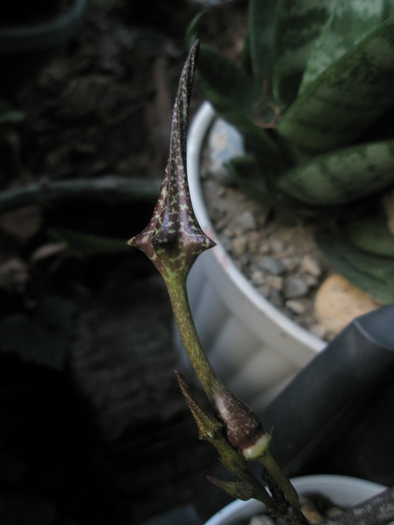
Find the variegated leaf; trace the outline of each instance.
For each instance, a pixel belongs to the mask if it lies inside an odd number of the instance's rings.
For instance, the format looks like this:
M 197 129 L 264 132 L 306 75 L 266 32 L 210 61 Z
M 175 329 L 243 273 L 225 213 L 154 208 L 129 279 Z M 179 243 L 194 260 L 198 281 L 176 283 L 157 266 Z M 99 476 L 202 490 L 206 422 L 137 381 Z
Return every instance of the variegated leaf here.
M 313 153 L 323 152 L 338 147 L 343 147 L 353 142 L 374 122 L 394 106 L 394 44 L 394 17 L 385 22 L 326 70 L 313 82 L 306 89 L 283 116 L 278 125 L 277 130 L 280 135 L 300 148 Z
M 288 107 L 296 97 L 301 80 L 313 45 L 320 35 L 322 28 L 329 18 L 334 0 L 279 0 L 275 25 L 274 50 L 274 92 L 277 105 Z
M 354 246 L 366 252 L 377 255 L 394 258 L 394 236 L 388 227 L 387 218 L 383 214 L 381 215 L 375 214 L 349 222 L 347 229 L 347 233 L 350 241 Z
M 254 83 L 258 90 L 262 92 L 266 89 L 267 82 L 271 83 L 273 74 L 273 47 L 275 19 L 277 0 L 269 0 L 265 1 L 259 0 L 250 0 L 249 9 L 249 16 L 250 20 L 249 27 L 250 51 L 251 66 Z M 273 86 L 269 86 L 270 90 Z
M 337 232 L 333 232 L 330 234 L 316 236 L 317 245 L 331 266 L 351 282 L 369 294 L 385 303 L 390 303 L 394 301 L 394 259 L 368 254 L 351 246 L 349 242 Z
M 322 29 L 320 36 L 315 42 L 309 58 L 306 69 L 303 76 L 299 92 L 302 93 L 309 84 L 323 71 L 352 48 L 369 33 L 384 21 L 384 14 L 385 0 L 357 0 L 353 1 L 345 0 L 334 0 L 331 15 Z
M 307 163 L 284 173 L 278 181 L 278 187 L 287 194 L 307 204 L 313 205 L 326 206 L 350 203 L 363 197 L 370 196 L 384 189 L 394 185 L 394 140 L 351 147 L 316 157 Z

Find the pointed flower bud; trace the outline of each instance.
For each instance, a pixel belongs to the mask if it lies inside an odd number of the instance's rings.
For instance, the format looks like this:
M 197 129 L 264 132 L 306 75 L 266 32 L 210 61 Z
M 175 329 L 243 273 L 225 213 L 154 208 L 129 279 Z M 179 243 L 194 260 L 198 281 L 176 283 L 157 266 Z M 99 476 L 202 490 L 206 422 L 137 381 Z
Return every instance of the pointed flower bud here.
M 270 435 L 265 432 L 258 416 L 250 407 L 225 387 L 215 393 L 213 404 L 220 420 L 224 423 L 227 438 L 231 445 L 240 451 L 248 459 L 252 459 L 262 455 L 269 450 L 270 440 Z
M 180 372 L 176 371 L 176 375 L 179 385 L 191 412 L 197 424 L 199 435 L 199 439 L 214 442 L 222 436 L 222 432 L 223 426 L 220 422 L 206 414 L 196 401 L 191 391 L 189 386 Z
M 173 273 L 186 277 L 199 254 L 216 244 L 202 232 L 195 215 L 191 203 L 187 181 L 186 160 L 186 150 L 188 115 L 192 87 L 200 41 L 196 41 L 190 52 L 183 69 L 173 110 L 171 132 L 169 157 L 158 200 L 149 224 L 141 233 L 130 240 L 129 244 L 143 250 L 152 261 L 165 279 L 169 279 Z
M 207 479 L 214 485 L 220 488 L 229 494 L 231 497 L 240 499 L 240 500 L 244 501 L 248 500 L 254 496 L 253 487 L 249 483 L 242 481 L 223 481 L 213 477 L 207 475 Z

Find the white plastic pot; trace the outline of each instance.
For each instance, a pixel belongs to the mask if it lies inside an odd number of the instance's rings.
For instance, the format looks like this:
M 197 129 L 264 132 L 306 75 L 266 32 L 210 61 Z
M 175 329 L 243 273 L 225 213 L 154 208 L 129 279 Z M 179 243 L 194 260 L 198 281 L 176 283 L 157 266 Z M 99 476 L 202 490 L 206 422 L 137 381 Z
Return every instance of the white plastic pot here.
M 368 499 L 385 489 L 384 486 L 371 482 L 359 479 L 349 477 L 333 475 L 317 475 L 296 478 L 292 481 L 299 494 L 316 493 L 320 493 L 326 496 L 338 506 L 351 507 Z M 236 520 L 244 519 L 263 512 L 264 510 L 264 505 L 256 500 L 249 500 L 245 502 L 236 500 L 221 510 L 208 520 L 205 525 L 233 525 Z
M 214 368 L 223 381 L 238 395 L 257 410 L 264 408 L 282 389 L 300 369 L 304 367 L 325 345 L 324 341 L 314 336 L 288 318 L 264 298 L 240 272 L 224 249 L 214 230 L 206 209 L 200 183 L 200 160 L 202 147 L 208 130 L 215 116 L 214 111 L 209 103 L 204 103 L 194 119 L 189 132 L 187 157 L 189 185 L 193 206 L 200 225 L 207 235 L 217 243 L 216 247 L 202 254 L 198 259 L 189 276 L 188 287 L 191 307 L 198 332 L 204 348 Z M 179 334 L 175 328 L 175 338 L 177 346 L 185 356 Z

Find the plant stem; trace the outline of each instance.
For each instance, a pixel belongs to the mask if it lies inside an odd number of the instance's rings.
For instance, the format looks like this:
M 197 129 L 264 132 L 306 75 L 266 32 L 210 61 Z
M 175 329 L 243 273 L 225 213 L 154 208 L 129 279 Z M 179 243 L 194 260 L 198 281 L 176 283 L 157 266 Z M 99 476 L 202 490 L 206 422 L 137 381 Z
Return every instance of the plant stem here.
M 290 505 L 293 509 L 298 511 L 300 506 L 298 494 L 290 481 L 281 468 L 277 463 L 275 459 L 268 448 L 265 453 L 261 456 L 254 458 L 257 461 L 261 462 L 277 484 L 279 488 L 283 491 Z
M 199 380 L 210 401 L 214 399 L 215 392 L 224 387 L 214 371 L 205 354 L 198 336 L 192 316 L 188 299 L 186 287 L 186 277 L 180 276 L 175 272 L 165 279 L 175 318 L 183 343 L 189 358 Z

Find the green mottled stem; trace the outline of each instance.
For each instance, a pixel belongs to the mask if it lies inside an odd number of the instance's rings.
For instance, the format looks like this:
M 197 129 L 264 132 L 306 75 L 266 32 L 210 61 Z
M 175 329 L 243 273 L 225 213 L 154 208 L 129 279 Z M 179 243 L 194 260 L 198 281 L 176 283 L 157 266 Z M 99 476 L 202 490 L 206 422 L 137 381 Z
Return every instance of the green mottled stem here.
M 171 277 L 165 280 L 170 298 L 175 319 L 185 348 L 191 363 L 198 377 L 200 382 L 210 401 L 213 402 L 215 395 L 219 391 L 224 390 L 224 386 L 220 381 L 215 373 L 204 352 L 195 327 L 191 312 L 186 289 L 186 278 L 171 273 Z
M 283 492 L 290 505 L 294 510 L 298 512 L 300 506 L 298 494 L 288 478 L 286 476 L 272 455 L 268 448 L 267 451 L 261 456 L 254 458 L 257 461 L 261 462 L 277 484 L 278 486 Z

